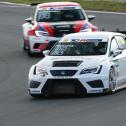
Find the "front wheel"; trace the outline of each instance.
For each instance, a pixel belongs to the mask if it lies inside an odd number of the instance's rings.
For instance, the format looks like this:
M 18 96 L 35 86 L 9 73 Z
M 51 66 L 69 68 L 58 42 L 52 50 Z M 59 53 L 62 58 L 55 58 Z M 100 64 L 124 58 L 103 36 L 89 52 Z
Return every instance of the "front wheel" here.
M 35 53 L 33 53 L 30 49 L 29 47 L 28 52 L 28 56 L 30 57 L 34 57 Z
M 28 51 L 28 55 L 29 57 L 33 57 L 33 53 L 29 50 Z
M 115 92 L 116 84 L 116 76 L 115 69 L 112 67 L 111 66 L 109 73 L 109 91 L 110 93 L 114 93 Z
M 23 46 L 23 50 L 26 51 L 27 49 L 27 47 L 24 42 Z
M 23 39 L 23 50 L 27 51 L 29 48 L 29 41 L 27 39 Z

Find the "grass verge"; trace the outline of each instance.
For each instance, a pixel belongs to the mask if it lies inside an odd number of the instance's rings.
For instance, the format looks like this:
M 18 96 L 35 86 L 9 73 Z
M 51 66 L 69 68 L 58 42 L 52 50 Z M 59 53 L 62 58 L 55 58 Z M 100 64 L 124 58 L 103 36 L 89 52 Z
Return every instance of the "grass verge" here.
M 115 11 L 122 12 L 126 12 L 126 0 L 113 0 L 115 1 L 111 0 L 62 0 L 64 1 L 69 1 L 76 2 L 80 3 L 83 8 L 86 9 L 93 10 L 108 11 Z M 52 2 L 53 0 L 4 0 L 4 1 L 18 3 L 23 3 L 27 4 L 41 2 L 39 3 L 48 2 Z M 55 0 L 53 1 L 62 1 L 60 0 Z M 1 1 L 3 0 L 0 0 Z

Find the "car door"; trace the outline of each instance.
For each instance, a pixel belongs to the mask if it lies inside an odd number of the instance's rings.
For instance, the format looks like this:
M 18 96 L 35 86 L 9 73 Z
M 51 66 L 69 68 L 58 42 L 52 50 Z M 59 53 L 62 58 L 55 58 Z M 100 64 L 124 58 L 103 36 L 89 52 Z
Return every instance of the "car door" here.
M 115 35 L 115 38 L 119 47 L 119 50 L 122 50 L 122 53 L 118 54 L 120 55 L 117 55 L 116 59 L 118 60 L 118 64 L 119 66 L 118 65 L 119 69 L 119 86 L 121 86 L 125 84 L 126 82 L 126 69 L 125 71 L 126 65 L 126 49 L 122 48 L 126 46 L 126 43 L 124 39 L 121 35 L 117 35 L 116 37 Z
M 115 56 L 115 53 L 118 49 L 119 51 L 119 46 L 114 36 L 111 40 L 110 45 L 110 60 L 114 63 L 115 73 L 116 71 L 116 75 L 117 81 L 120 77 L 119 64 L 119 60 L 117 56 Z

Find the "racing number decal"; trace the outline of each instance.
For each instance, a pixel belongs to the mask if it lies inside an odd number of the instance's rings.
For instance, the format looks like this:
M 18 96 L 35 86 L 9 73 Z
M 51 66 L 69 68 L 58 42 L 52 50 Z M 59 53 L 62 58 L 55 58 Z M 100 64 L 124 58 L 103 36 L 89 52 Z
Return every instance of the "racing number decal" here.
M 75 42 L 88 42 L 88 40 L 86 39 L 73 39 L 70 41 Z

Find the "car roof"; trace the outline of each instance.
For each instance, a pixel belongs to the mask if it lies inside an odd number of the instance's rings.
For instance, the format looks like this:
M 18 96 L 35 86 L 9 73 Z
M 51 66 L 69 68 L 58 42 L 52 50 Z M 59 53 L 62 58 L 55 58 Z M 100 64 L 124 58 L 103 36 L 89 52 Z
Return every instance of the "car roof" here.
M 101 39 L 102 41 L 106 41 L 111 37 L 114 35 L 121 35 L 121 33 L 111 32 L 107 32 L 100 31 L 96 32 L 82 32 L 69 34 L 63 37 L 60 41 L 60 42 L 64 42 L 69 41 L 69 42 L 74 39 L 81 39 L 79 40 L 84 39 Z
M 48 3 L 44 3 L 37 5 L 40 7 L 38 8 L 45 7 L 54 7 L 59 6 L 57 7 L 62 6 L 81 6 L 77 3 L 73 2 L 46 2 Z

